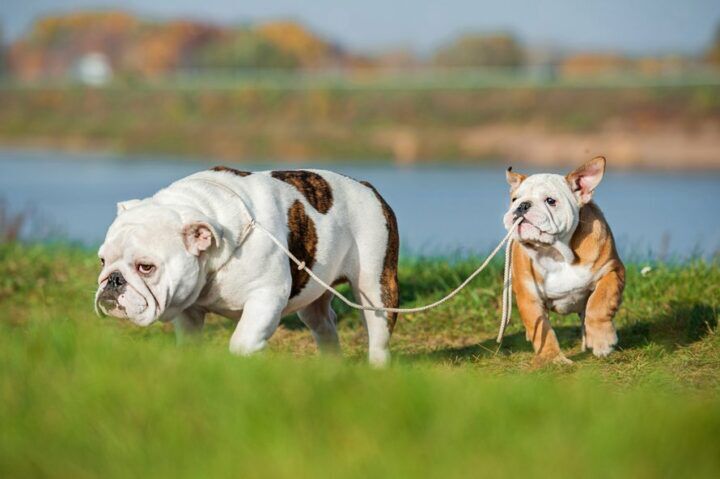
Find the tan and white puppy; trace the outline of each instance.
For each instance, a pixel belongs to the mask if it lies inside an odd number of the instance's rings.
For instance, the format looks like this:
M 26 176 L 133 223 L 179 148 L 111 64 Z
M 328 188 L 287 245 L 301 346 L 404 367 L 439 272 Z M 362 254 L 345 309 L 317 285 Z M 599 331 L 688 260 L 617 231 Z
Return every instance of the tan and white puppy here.
M 183 178 L 145 200 L 132 200 L 118 204 L 118 212 L 99 251 L 102 266 L 95 306 L 104 313 L 147 326 L 158 320 L 173 322 L 179 337 L 200 331 L 207 312 L 214 312 L 239 321 L 230 341 L 231 353 L 249 354 L 264 348 L 283 316 L 296 312 L 313 334 L 321 350 L 338 350 L 339 346 L 330 294 L 296 267 L 266 234 L 253 230 L 240 245 L 247 222 L 239 197 L 257 222 L 287 243 L 287 248 L 327 283 L 349 282 L 358 301 L 365 305 L 398 307 L 397 269 L 399 241 L 396 219 L 390 207 L 370 184 L 327 171 L 312 170 L 245 172 L 225 167 L 218 167 Z M 382 365 L 389 360 L 388 344 L 397 315 L 363 311 L 368 334 L 370 363 Z
M 503 220 L 507 229 L 520 217 L 524 219 L 514 234 L 513 259 L 513 289 L 528 341 L 532 342 L 536 354 L 535 363 L 540 364 L 550 361 L 558 363 L 570 362 L 562 353 L 547 315 L 551 310 L 561 314 L 578 313 L 582 321 L 583 349 L 591 348 L 595 356 L 603 357 L 611 353 L 617 341 L 617 334 L 612 320 L 621 303 L 625 279 L 625 269 L 618 255 L 610 228 L 598 206 L 592 202 L 593 192 L 603 177 L 606 161 L 602 156 L 589 161 L 568 175 L 547 174 L 523 175 L 507 170 L 507 180 L 510 185 L 511 199 L 510 207 Z

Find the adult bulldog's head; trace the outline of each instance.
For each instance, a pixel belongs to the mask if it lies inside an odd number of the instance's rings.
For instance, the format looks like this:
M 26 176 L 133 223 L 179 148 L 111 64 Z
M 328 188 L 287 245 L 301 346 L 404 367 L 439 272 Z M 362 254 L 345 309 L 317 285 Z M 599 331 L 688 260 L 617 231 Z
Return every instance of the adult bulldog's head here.
M 99 285 L 95 298 L 96 311 L 119 318 L 126 318 L 141 326 L 147 326 L 159 319 L 169 319 L 195 301 L 204 283 L 202 276 L 204 262 L 211 249 L 219 243 L 218 230 L 206 216 L 194 209 L 174 206 L 161 205 L 149 200 L 132 200 L 118 204 L 117 216 L 108 231 L 105 240 L 98 252 L 102 268 L 98 280 Z
M 518 218 L 523 218 L 514 235 L 515 239 L 523 243 L 539 245 L 552 245 L 559 241 L 568 242 L 578 225 L 580 208 L 592 199 L 593 192 L 603 177 L 605 166 L 605 157 L 596 157 L 565 176 L 554 174 L 538 174 L 527 176 L 508 170 L 506 175 L 510 188 L 511 201 L 509 209 L 502 220 L 508 230 Z

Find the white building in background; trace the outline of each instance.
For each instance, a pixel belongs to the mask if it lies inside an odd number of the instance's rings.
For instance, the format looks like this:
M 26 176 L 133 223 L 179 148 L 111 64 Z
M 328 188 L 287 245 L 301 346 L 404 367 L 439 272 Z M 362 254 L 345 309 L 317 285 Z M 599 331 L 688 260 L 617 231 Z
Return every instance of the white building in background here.
M 107 57 L 102 53 L 94 52 L 92 53 L 87 53 L 78 60 L 75 70 L 77 79 L 84 84 L 92 86 L 101 86 L 109 82 L 112 77 L 112 68 Z

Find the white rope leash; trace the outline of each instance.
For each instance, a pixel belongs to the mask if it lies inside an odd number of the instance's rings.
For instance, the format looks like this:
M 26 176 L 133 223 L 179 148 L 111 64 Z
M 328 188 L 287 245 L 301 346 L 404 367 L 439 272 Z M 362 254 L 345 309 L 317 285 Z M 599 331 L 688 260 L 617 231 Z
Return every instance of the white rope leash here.
M 220 183 L 202 178 L 195 179 L 223 188 L 239 199 L 248 222 L 244 228 L 238 241 L 238 247 L 242 244 L 253 229 L 258 229 L 268 236 L 289 259 L 301 270 L 306 271 L 311 278 L 351 308 L 368 311 L 399 313 L 414 313 L 426 311 L 441 305 L 454 297 L 485 269 L 490 262 L 497 254 L 505 243 L 507 243 L 505 257 L 502 306 L 502 317 L 497 342 L 501 342 L 506 327 L 510 320 L 512 305 L 512 241 L 511 236 L 523 218 L 518 218 L 512 225 L 505 236 L 480 266 L 457 287 L 446 296 L 428 305 L 411 308 L 393 308 L 361 305 L 348 299 L 341 293 L 320 278 L 300 260 L 279 240 L 268 230 L 258 223 L 250 213 L 242 198 L 232 189 Z
M 369 306 L 362 305 L 351 301 L 331 286 L 318 277 L 310 268 L 306 267 L 305 263 L 299 260 L 271 233 L 259 224 L 255 222 L 254 227 L 261 230 L 296 264 L 299 270 L 305 270 L 311 278 L 330 292 L 351 308 L 363 310 L 398 313 L 413 313 L 422 312 L 431 309 L 440 305 L 451 299 L 463 289 L 479 274 L 483 271 L 502 247 L 504 243 L 510 239 L 516 225 L 514 225 L 505 237 L 479 267 L 464 281 L 456 288 L 446 296 L 430 304 L 423 306 L 411 308 L 396 308 Z M 505 300 L 505 293 L 504 291 L 503 302 L 503 323 L 509 322 L 509 312 L 506 314 L 507 303 L 512 299 Z M 509 285 L 509 277 L 504 284 Z
M 512 248 L 513 240 L 509 239 L 507 242 L 505 254 L 505 262 L 503 282 L 503 296 L 502 315 L 498 335 L 496 341 L 499 345 L 501 343 L 505 330 L 511 319 L 512 307 Z M 512 226 L 511 231 L 513 231 L 522 219 L 520 219 Z

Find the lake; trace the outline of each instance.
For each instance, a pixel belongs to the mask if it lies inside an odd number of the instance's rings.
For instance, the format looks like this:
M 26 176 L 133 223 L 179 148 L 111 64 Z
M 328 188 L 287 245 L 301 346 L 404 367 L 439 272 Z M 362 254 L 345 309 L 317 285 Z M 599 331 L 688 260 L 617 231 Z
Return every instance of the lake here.
M 115 205 L 118 201 L 149 196 L 172 181 L 218 163 L 151 157 L 0 149 L 0 195 L 14 212 L 32 208 L 36 228 L 51 230 L 63 238 L 93 246 L 100 243 L 115 214 Z M 242 165 L 242 169 L 297 168 L 328 168 L 353 177 L 370 181 L 384 196 L 397 214 L 404 251 L 427 254 L 485 253 L 505 234 L 500 219 L 509 201 L 504 169 L 496 167 L 440 166 L 396 167 L 392 165 L 308 164 Z M 720 200 L 720 172 L 686 173 L 613 171 L 611 162 L 609 170 L 594 196 L 613 228 L 622 255 L 636 258 L 701 255 L 710 256 L 720 251 L 720 215 L 715 210 Z

